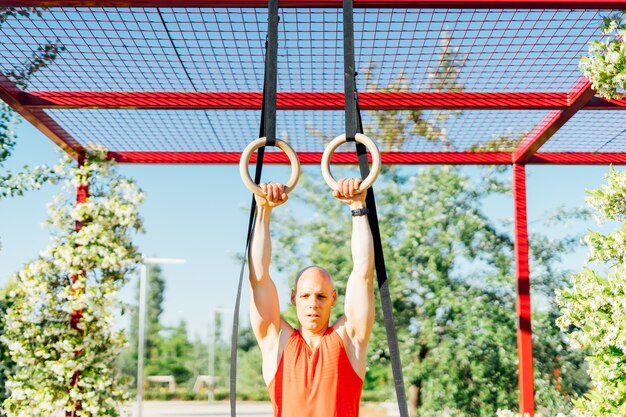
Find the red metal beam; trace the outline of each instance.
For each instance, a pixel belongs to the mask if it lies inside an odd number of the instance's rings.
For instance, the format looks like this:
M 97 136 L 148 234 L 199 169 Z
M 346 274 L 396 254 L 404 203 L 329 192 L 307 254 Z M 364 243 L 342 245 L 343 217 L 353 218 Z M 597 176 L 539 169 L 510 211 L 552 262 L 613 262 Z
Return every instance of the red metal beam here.
M 520 399 L 520 414 L 529 413 L 530 417 L 534 415 L 534 389 L 532 335 L 531 320 L 530 285 L 528 254 L 528 244 L 526 198 L 526 179 L 525 166 L 521 164 L 513 164 L 513 185 L 515 220 L 515 253 L 517 288 L 518 295 L 517 302 L 518 326 L 517 338 L 518 352 L 518 384 Z
M 382 161 L 386 164 L 409 164 L 486 165 L 511 165 L 511 153 L 502 152 L 388 152 L 382 154 Z M 111 152 L 109 156 L 122 163 L 151 164 L 238 164 L 241 153 L 237 152 L 133 152 L 123 151 L 121 152 Z M 626 153 L 536 153 L 526 164 L 583 165 L 591 165 L 626 164 Z M 356 156 L 350 152 L 338 152 L 333 155 L 332 162 L 336 164 L 354 164 L 358 163 Z M 322 152 L 299 152 L 298 156 L 301 164 L 320 164 Z M 263 163 L 274 164 L 289 164 L 287 157 L 283 153 L 273 152 L 266 152 Z M 254 154 L 250 163 L 257 162 Z
M 511 164 L 511 154 L 506 152 L 475 152 L 471 153 L 453 152 L 384 152 L 380 155 L 384 164 Z M 239 164 L 241 152 L 110 152 L 110 157 L 114 158 L 121 163 L 166 164 Z M 336 152 L 330 160 L 335 164 L 355 164 L 359 162 L 354 152 Z M 320 164 L 322 156 L 322 152 L 297 152 L 301 164 Z M 288 164 L 289 160 L 283 152 L 266 152 L 264 156 L 264 163 L 273 164 Z M 250 163 L 256 162 L 256 155 L 252 156 Z
M 526 163 L 531 164 L 543 164 L 576 165 L 607 165 L 611 164 L 618 165 L 622 165 L 626 164 L 626 152 L 620 153 L 598 153 L 576 152 L 545 152 L 543 153 L 537 153 Z
M 22 93 L 7 77 L 0 73 L 0 99 L 4 101 L 45 135 L 75 159 L 84 153 L 82 146 L 67 132 L 41 109 L 31 109 L 25 106 L 21 103 L 22 97 Z
M 584 106 L 584 110 L 621 110 L 626 108 L 626 99 L 616 99 L 609 101 L 599 97 L 592 97 L 590 101 Z
M 507 0 L 354 0 L 354 8 L 431 8 L 454 9 L 604 9 L 626 9 L 626 0 L 523 0 L 519 1 Z M 150 8 L 155 7 L 207 7 L 230 8 L 267 8 L 267 0 L 139 0 L 110 0 L 106 1 L 80 0 L 0 0 L 0 6 L 18 7 L 124 7 Z M 280 0 L 279 4 L 280 8 L 342 8 L 342 0 Z
M 593 98 L 595 93 L 591 87 L 591 83 L 587 79 L 583 78 L 569 95 L 569 100 L 570 104 L 564 111 L 554 111 L 547 115 L 541 123 L 524 139 L 519 147 L 513 154 L 513 163 L 524 163 L 530 159 L 535 152 L 546 142 L 568 121 Z
M 258 92 L 77 92 L 68 91 L 62 92 L 40 91 L 20 94 L 19 99 L 21 103 L 31 109 L 112 108 L 153 109 L 261 109 L 262 93 Z M 372 92 L 363 92 L 359 94 L 359 106 L 364 110 L 398 110 L 424 108 L 447 109 L 567 109 L 569 104 L 567 93 L 551 92 Z M 344 92 L 278 92 L 277 97 L 277 108 L 284 110 L 344 110 Z

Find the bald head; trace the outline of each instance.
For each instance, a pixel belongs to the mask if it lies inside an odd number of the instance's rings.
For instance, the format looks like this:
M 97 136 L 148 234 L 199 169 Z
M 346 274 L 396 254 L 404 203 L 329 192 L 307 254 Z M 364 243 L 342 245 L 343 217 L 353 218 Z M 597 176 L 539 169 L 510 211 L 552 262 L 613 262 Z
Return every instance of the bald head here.
M 312 278 L 321 279 L 327 281 L 330 285 L 333 290 L 334 288 L 334 284 L 331 276 L 329 272 L 325 269 L 316 265 L 312 265 L 304 268 L 298 272 L 295 278 L 294 288 L 297 293 L 298 288 L 298 284 L 302 278 Z

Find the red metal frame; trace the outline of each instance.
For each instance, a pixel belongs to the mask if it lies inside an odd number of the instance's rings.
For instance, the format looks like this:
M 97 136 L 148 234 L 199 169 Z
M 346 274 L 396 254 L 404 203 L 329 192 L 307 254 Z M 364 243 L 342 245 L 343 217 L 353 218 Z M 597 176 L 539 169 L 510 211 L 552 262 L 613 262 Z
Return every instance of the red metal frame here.
M 517 286 L 518 294 L 517 303 L 518 325 L 518 373 L 520 396 L 520 413 L 534 415 L 534 391 L 532 338 L 530 292 L 530 285 L 528 255 L 528 242 L 526 200 L 526 179 L 525 166 L 521 164 L 513 164 L 513 185 L 515 220 L 515 253 Z
M 536 151 L 544 144 L 593 97 L 595 93 L 591 87 L 591 83 L 585 79 L 582 79 L 570 95 L 571 104 L 564 111 L 553 111 L 546 117 L 520 146 L 514 153 L 513 158 L 513 163 L 523 163 L 529 160 Z
M 81 145 L 68 133 L 54 121 L 41 109 L 31 109 L 23 105 L 21 101 L 23 94 L 6 76 L 0 73 L 0 99 L 4 101 L 8 104 L 25 119 L 30 122 L 57 145 L 74 158 L 77 159 L 84 151 Z
M 260 109 L 262 102 L 262 93 L 258 92 L 77 92 L 70 91 L 55 92 L 41 92 L 21 93 L 16 99 L 29 109 L 115 108 L 150 109 L 231 109 L 235 110 Z M 536 92 L 361 92 L 359 96 L 359 104 L 362 110 L 405 110 L 425 108 L 436 109 L 553 109 L 564 110 L 571 107 L 569 94 L 557 92 L 548 93 Z M 277 108 L 281 110 L 343 110 L 345 105 L 343 92 L 277 92 Z M 620 101 L 608 103 L 601 101 L 595 101 L 596 108 L 620 108 L 625 105 Z
M 626 9 L 626 0 L 523 0 L 519 1 L 505 0 L 354 0 L 354 8 L 435 8 L 458 9 L 598 9 Z M 97 2 L 90 0 L 0 0 L 0 6 L 13 7 L 34 7 L 38 6 L 53 7 L 114 7 L 118 8 L 131 7 L 147 8 L 152 7 L 194 7 L 267 8 L 267 0 L 132 0 L 112 0 Z M 278 6 L 282 8 L 342 8 L 342 0 L 320 0 L 316 1 L 296 0 L 281 0 Z
M 381 157 L 383 164 L 436 164 L 459 165 L 511 165 L 512 153 L 506 152 L 475 152 L 471 153 L 457 152 L 382 152 Z M 121 163 L 146 164 L 239 164 L 241 152 L 116 152 L 109 152 L 110 157 Z M 526 164 L 539 165 L 545 164 L 556 165 L 615 165 L 626 164 L 626 153 L 590 153 L 586 152 L 568 153 L 543 152 L 534 154 Z M 332 158 L 332 164 L 357 164 L 358 160 L 353 152 L 335 152 Z M 321 164 L 322 152 L 298 152 L 298 157 L 301 164 Z M 265 152 L 264 163 L 271 164 L 290 164 L 287 156 L 281 152 Z M 251 157 L 250 163 L 256 162 L 256 154 Z

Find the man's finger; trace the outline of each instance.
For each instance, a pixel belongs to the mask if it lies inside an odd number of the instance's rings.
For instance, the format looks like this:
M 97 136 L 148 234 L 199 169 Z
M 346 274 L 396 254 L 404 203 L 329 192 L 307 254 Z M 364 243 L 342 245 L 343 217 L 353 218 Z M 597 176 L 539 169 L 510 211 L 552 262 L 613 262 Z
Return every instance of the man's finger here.
M 348 198 L 349 194 L 350 181 L 346 180 L 343 183 L 343 190 L 342 188 L 343 196 Z
M 341 195 L 343 191 L 343 186 L 345 179 L 344 180 L 343 178 L 338 181 L 336 190 L 335 191 L 339 193 Z
M 355 187 L 354 182 L 355 184 L 354 179 L 350 179 L 349 181 L 348 179 L 348 189 L 349 193 L 348 195 L 349 197 L 353 197 L 354 195 Z

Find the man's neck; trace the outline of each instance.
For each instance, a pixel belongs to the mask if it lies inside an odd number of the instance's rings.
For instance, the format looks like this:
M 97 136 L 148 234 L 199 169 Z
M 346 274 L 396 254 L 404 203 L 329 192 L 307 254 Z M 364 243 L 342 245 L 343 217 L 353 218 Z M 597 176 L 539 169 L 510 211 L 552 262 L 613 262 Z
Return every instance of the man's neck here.
M 318 331 L 312 331 L 305 329 L 303 329 L 301 325 L 298 330 L 304 340 L 311 349 L 317 348 L 321 339 L 327 332 L 329 327 L 328 324 Z

